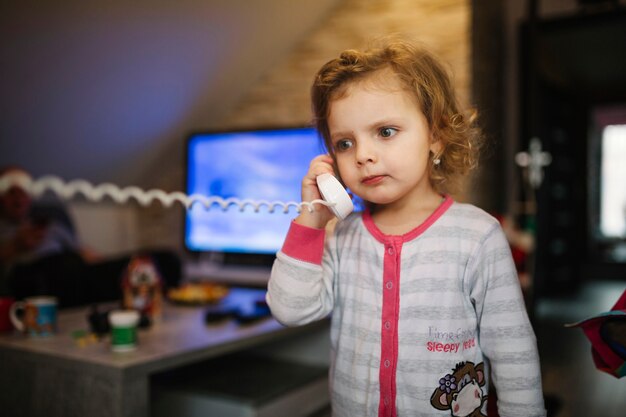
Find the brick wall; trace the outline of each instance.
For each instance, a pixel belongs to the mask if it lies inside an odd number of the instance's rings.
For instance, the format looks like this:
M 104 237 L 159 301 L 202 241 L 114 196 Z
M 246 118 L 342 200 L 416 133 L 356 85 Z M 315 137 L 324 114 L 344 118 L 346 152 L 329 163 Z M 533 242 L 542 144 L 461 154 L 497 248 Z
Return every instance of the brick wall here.
M 221 128 L 297 125 L 308 123 L 310 119 L 309 86 L 316 71 L 327 61 L 337 56 L 340 51 L 349 48 L 359 48 L 367 44 L 369 39 L 388 34 L 398 34 L 425 44 L 450 65 L 461 99 L 469 102 L 470 80 L 470 0 L 345 0 L 305 39 L 251 90 L 227 117 L 217 123 L 214 127 Z

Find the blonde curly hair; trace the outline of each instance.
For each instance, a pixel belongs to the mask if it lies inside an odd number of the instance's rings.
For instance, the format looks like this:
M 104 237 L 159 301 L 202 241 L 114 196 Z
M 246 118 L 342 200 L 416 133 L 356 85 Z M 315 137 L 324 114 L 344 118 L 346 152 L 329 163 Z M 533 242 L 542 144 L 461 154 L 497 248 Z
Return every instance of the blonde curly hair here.
M 348 85 L 386 69 L 391 69 L 408 91 L 413 94 L 427 120 L 434 139 L 441 142 L 441 153 L 431 156 L 432 160 L 439 159 L 439 164 L 429 164 L 429 177 L 435 191 L 444 194 L 451 194 L 457 191 L 461 179 L 471 170 L 477 166 L 479 149 L 481 148 L 483 138 L 476 124 L 476 111 L 462 113 L 450 77 L 441 62 L 433 54 L 423 47 L 398 39 L 384 39 L 379 42 L 382 46 L 374 46 L 362 51 L 354 50 L 347 50 L 341 53 L 339 57 L 327 62 L 316 74 L 311 90 L 311 94 L 314 123 L 323 138 L 327 150 L 331 156 L 335 157 L 328 126 L 328 119 L 331 102 L 342 97 L 346 92 Z

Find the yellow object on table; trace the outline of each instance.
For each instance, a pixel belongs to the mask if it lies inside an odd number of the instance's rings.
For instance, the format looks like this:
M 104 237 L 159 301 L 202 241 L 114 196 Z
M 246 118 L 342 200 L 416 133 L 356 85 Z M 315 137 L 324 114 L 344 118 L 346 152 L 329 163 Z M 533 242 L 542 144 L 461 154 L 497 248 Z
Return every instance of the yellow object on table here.
M 168 297 L 172 302 L 187 304 L 200 304 L 211 303 L 219 301 L 228 294 L 229 290 L 226 286 L 213 283 L 188 283 L 176 288 L 170 289 L 168 292 Z

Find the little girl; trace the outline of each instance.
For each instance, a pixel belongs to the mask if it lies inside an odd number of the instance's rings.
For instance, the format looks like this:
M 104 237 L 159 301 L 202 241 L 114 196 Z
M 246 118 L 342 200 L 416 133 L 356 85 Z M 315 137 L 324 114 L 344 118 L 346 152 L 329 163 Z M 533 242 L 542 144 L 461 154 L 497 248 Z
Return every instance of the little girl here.
M 314 158 L 302 183 L 302 197 L 306 202 L 320 197 L 315 178 L 322 173 L 334 173 L 357 196 L 365 202 L 366 209 L 339 222 L 327 238 L 324 231 L 333 214 L 325 207 L 318 204 L 313 212 L 303 210 L 292 224 L 272 271 L 266 298 L 275 318 L 286 325 L 300 325 L 331 316 L 331 397 L 333 416 L 485 416 L 490 376 L 497 390 L 499 416 L 545 416 L 536 340 L 526 312 L 509 247 L 497 220 L 474 206 L 456 202 L 449 196 L 458 180 L 474 167 L 480 137 L 471 120 L 460 113 L 449 77 L 441 64 L 429 52 L 401 41 L 389 41 L 381 47 L 364 51 L 348 50 L 322 67 L 312 85 L 312 100 L 316 123 L 329 154 Z

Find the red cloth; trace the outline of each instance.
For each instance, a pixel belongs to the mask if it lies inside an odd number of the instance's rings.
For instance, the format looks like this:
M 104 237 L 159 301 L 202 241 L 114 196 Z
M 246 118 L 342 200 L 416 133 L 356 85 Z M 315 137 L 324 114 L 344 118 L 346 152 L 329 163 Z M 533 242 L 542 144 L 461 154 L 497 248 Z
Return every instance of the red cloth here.
M 626 375 L 626 344 L 623 340 L 619 340 L 609 337 L 604 327 L 609 321 L 620 326 L 626 327 L 626 289 L 622 294 L 619 299 L 610 311 L 567 326 L 570 327 L 581 327 L 585 334 L 592 344 L 592 355 L 596 368 L 614 376 L 620 378 Z

